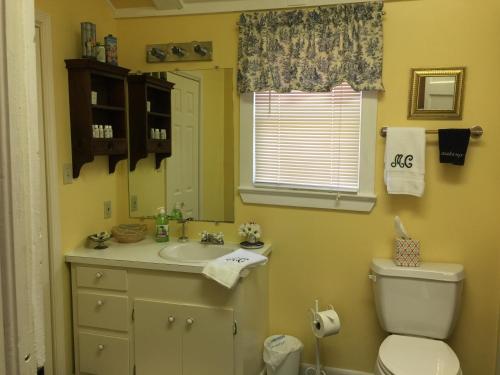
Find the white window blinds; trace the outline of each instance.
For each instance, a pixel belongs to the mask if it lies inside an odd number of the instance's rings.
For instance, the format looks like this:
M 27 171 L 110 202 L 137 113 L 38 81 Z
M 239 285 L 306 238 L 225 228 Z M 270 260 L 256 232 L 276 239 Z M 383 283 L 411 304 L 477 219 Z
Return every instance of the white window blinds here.
M 254 184 L 273 185 L 282 187 L 342 191 L 358 191 L 359 185 L 360 138 L 362 93 L 353 90 L 347 83 L 334 88 L 331 92 L 321 93 L 313 93 L 295 92 L 282 94 L 273 92 L 254 93 Z

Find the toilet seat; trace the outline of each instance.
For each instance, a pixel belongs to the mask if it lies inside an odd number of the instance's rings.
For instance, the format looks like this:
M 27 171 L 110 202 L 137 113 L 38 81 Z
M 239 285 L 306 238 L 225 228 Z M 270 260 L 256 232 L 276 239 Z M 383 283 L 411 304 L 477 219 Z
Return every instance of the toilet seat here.
M 381 370 L 388 375 L 457 375 L 461 374 L 460 365 L 457 357 L 453 351 L 447 344 L 442 341 L 424 338 L 398 335 L 389 335 L 383 342 L 380 347 L 377 362 Z

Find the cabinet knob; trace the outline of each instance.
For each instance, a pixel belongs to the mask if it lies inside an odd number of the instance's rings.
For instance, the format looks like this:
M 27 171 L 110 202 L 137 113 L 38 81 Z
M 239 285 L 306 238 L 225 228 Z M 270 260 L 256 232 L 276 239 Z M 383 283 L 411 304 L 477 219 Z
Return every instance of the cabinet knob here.
M 175 321 L 175 317 L 173 316 L 169 316 L 168 318 L 168 322 L 170 323 L 174 323 Z
M 99 344 L 97 347 L 99 351 L 103 351 L 105 347 L 103 344 Z
M 104 305 L 104 301 L 102 300 L 98 300 L 97 302 L 97 306 L 100 307 Z
M 186 321 L 187 325 L 189 325 L 189 326 L 193 324 L 194 323 L 194 319 L 190 318 L 189 317 Z
M 95 276 L 97 280 L 98 279 L 101 279 L 103 277 L 103 273 L 99 272 L 97 272 Z

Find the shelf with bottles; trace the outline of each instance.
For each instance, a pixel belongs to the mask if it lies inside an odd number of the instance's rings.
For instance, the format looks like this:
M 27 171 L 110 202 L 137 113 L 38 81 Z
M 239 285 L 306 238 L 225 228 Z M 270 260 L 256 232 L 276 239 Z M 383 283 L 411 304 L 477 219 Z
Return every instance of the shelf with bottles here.
M 93 161 L 96 155 L 109 155 L 108 167 L 109 173 L 113 173 L 118 162 L 127 158 L 128 154 L 126 121 L 127 110 L 126 106 L 125 89 L 128 69 L 121 67 L 103 63 L 90 59 L 72 59 L 65 60 L 68 73 L 72 150 L 73 177 L 77 178 L 83 165 Z M 110 125 L 113 130 L 113 138 L 96 138 L 94 132 L 93 125 Z
M 129 112 L 129 125 L 130 145 L 129 165 L 130 171 L 134 171 L 137 163 L 141 158 L 146 158 L 149 153 L 155 153 L 155 169 L 160 168 L 162 160 L 171 156 L 171 91 L 174 84 L 164 80 L 147 75 L 129 75 L 128 80 L 128 89 L 130 109 Z

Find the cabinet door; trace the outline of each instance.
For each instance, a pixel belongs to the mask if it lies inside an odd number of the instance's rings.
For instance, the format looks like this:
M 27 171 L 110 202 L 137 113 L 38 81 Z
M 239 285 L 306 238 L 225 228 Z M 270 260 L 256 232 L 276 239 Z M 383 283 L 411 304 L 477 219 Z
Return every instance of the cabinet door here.
M 182 375 L 182 352 L 181 337 L 184 326 L 184 322 L 181 316 L 181 306 L 159 301 L 152 301 L 136 299 L 134 304 L 135 326 L 135 362 L 137 375 Z
M 183 324 L 182 347 L 182 375 L 234 375 L 233 328 L 233 309 L 196 306 L 184 306 L 183 313 L 184 319 Z

